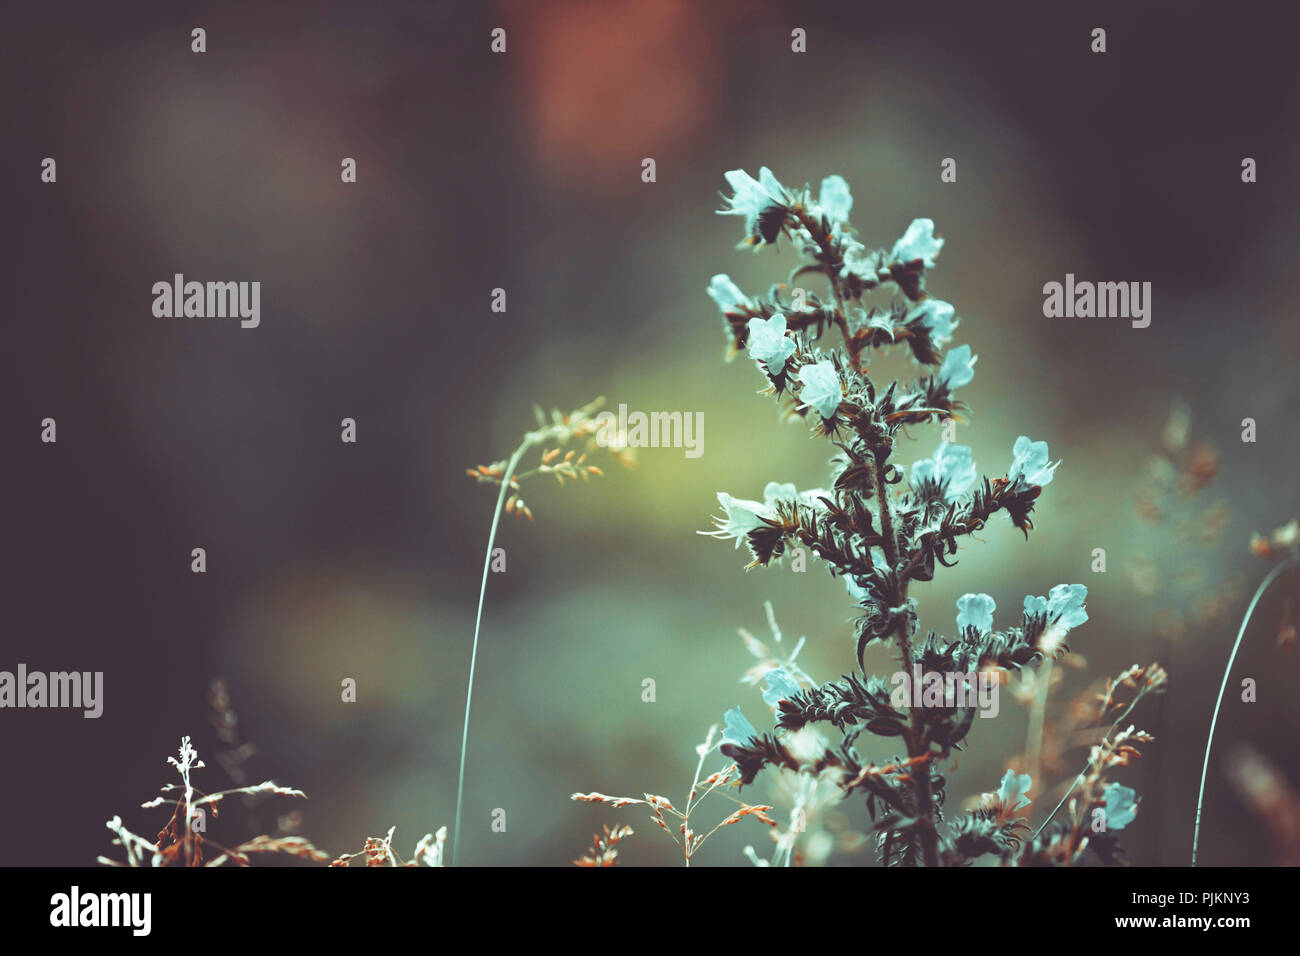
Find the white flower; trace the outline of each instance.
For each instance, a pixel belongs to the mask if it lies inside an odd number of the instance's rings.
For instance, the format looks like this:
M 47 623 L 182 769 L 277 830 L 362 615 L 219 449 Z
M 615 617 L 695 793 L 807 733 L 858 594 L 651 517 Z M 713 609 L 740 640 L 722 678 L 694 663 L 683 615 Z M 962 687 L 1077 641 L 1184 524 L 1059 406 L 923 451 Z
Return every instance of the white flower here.
M 754 244 L 756 250 L 765 243 L 774 242 L 780 233 L 788 211 L 789 198 L 787 192 L 766 166 L 760 168 L 760 176 L 757 182 L 742 169 L 728 171 L 724 175 L 734 194 L 731 198 L 724 197 L 729 208 L 717 211 L 721 215 L 739 215 L 745 218 L 747 238 L 745 242 Z
M 768 319 L 752 318 L 747 322 L 748 336 L 748 353 L 750 358 L 764 363 L 771 374 L 775 376 L 781 373 L 787 361 L 797 348 L 794 341 L 785 335 L 787 324 L 785 316 L 777 312 Z
M 1045 486 L 1051 482 L 1055 470 L 1061 462 L 1048 465 L 1049 453 L 1046 441 L 1033 442 L 1026 436 L 1019 436 L 1013 447 L 1013 461 L 1008 471 L 1008 477 L 1011 488 L 1036 486 Z
M 1014 811 L 1032 802 L 1026 795 L 1032 786 L 1032 778 L 1027 774 L 1016 775 L 1013 770 L 1008 770 L 1002 779 L 998 793 L 999 801 L 1010 810 Z
M 906 264 L 916 260 L 921 260 L 925 268 L 934 268 L 934 257 L 938 255 L 944 243 L 943 239 L 936 238 L 933 234 L 934 224 L 930 218 L 914 219 L 902 238 L 896 242 L 891 255 L 893 260 L 901 264 Z
M 991 595 L 980 593 L 967 593 L 957 600 L 956 604 L 958 611 L 956 622 L 960 633 L 964 634 L 968 628 L 974 628 L 979 635 L 988 634 L 993 628 L 993 614 L 996 609 L 996 605 Z
M 803 403 L 816 409 L 823 419 L 832 419 L 843 397 L 840 379 L 833 366 L 828 360 L 812 365 L 806 365 L 799 370 L 798 376 L 803 386 L 800 396 Z
M 724 518 L 714 518 L 717 529 L 711 532 L 698 532 L 723 539 L 735 538 L 737 549 L 750 531 L 764 526 L 763 518 L 775 518 L 775 514 L 766 504 L 751 500 L 735 498 L 726 492 L 718 492 L 717 498 L 724 511 Z
M 862 243 L 850 237 L 844 237 L 842 252 L 843 265 L 840 271 L 840 279 L 847 280 L 850 276 L 869 277 L 874 276 L 876 271 L 874 256 Z
M 853 201 L 848 184 L 842 176 L 832 175 L 823 179 L 819 190 L 819 205 L 832 224 L 846 223 L 853 205 Z
M 919 491 L 924 482 L 932 482 L 942 490 L 944 500 L 950 503 L 955 502 L 976 480 L 977 474 L 969 447 L 942 442 L 930 458 L 914 463 L 910 473 L 910 484 L 914 491 Z
M 975 364 L 979 356 L 973 355 L 970 345 L 962 345 L 948 352 L 938 375 L 937 380 L 951 390 L 968 384 L 973 380 Z
M 754 309 L 753 303 L 726 274 L 718 274 L 713 277 L 707 292 L 723 313 L 739 311 L 743 309 Z
M 950 341 L 954 330 L 960 323 L 955 318 L 955 308 L 945 301 L 929 298 L 908 312 L 905 318 L 908 323 L 920 319 L 929 331 L 930 336 L 936 345 L 943 345 Z

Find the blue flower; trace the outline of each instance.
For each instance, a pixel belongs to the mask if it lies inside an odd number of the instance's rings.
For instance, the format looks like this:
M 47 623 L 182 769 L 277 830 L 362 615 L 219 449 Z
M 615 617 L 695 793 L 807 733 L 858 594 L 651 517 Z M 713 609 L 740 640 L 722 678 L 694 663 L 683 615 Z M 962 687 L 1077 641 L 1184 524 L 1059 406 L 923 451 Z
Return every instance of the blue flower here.
M 823 419 L 832 419 L 842 399 L 842 389 L 839 377 L 830 361 L 824 361 L 816 364 L 803 366 L 799 371 L 798 376 L 803 386 L 800 395 L 802 402 L 816 409 Z
M 934 268 L 934 257 L 938 255 L 944 243 L 943 239 L 936 238 L 933 234 L 934 224 L 932 220 L 927 218 L 914 219 L 903 236 L 894 246 L 891 255 L 893 260 L 901 264 L 906 264 L 920 259 L 925 268 Z
M 707 291 L 709 295 L 718 306 L 723 313 L 734 312 L 754 308 L 752 301 L 740 290 L 727 274 L 718 274 L 713 277 Z
M 1013 461 L 1008 471 L 1008 478 L 1014 488 L 1020 481 L 1026 486 L 1044 486 L 1050 483 L 1059 462 L 1049 465 L 1049 452 L 1047 443 L 1043 441 L 1033 442 L 1026 436 L 1019 436 L 1013 447 Z
M 1067 628 L 1073 628 L 1085 623 L 1088 619 L 1085 603 L 1087 595 L 1087 587 L 1081 584 L 1060 584 L 1051 589 L 1048 599 L 1049 607 L 1049 617 L 1058 624 Z
M 1051 482 L 1055 470 L 1061 462 L 1048 465 L 1049 453 L 1046 441 L 1033 442 L 1026 436 L 1019 436 L 1013 447 L 1013 461 L 1008 471 L 1008 478 L 1012 489 L 1023 489 L 1032 486 L 1045 486 Z
M 943 364 L 937 377 L 938 381 L 950 389 L 961 387 L 973 380 L 975 364 L 979 356 L 973 355 L 970 345 L 962 345 L 951 350 L 946 354 Z
M 1045 618 L 1044 637 L 1040 644 L 1049 649 L 1055 646 L 1073 629 L 1089 620 L 1085 605 L 1088 589 L 1082 584 L 1061 584 L 1052 588 L 1046 598 L 1039 596 L 1027 596 L 1024 601 L 1024 612 L 1027 620 L 1038 615 Z
M 768 319 L 752 318 L 748 321 L 748 355 L 753 359 L 764 363 L 774 377 L 782 372 L 787 361 L 796 349 L 795 341 L 785 335 L 787 324 L 785 316 L 777 312 Z
M 943 345 L 950 341 L 953 333 L 960 322 L 954 318 L 955 310 L 953 306 L 945 301 L 929 298 L 908 312 L 905 318 L 908 323 L 919 319 L 929 332 L 931 338 L 936 345 Z
M 796 501 L 805 505 L 816 506 L 822 497 L 831 497 L 832 493 L 825 489 L 811 489 L 800 492 L 793 483 L 768 482 L 764 488 L 764 502 L 770 509 L 779 501 Z
M 789 209 L 789 195 L 768 168 L 763 166 L 757 182 L 742 169 L 728 171 L 724 174 L 735 195 L 724 198 L 729 207 L 717 212 L 721 215 L 738 215 L 745 217 L 746 239 L 743 244 L 752 244 L 756 252 L 763 244 L 774 242 L 783 228 Z
M 763 701 L 772 707 L 777 707 L 780 701 L 791 699 L 800 693 L 801 689 L 799 685 L 784 668 L 777 667 L 769 671 L 764 675 L 765 687 L 763 695 Z
M 744 747 L 751 740 L 759 736 L 758 732 L 742 713 L 738 706 L 724 713 L 724 729 L 721 742 L 738 744 Z
M 909 481 L 914 492 L 918 492 L 925 483 L 932 483 L 939 488 L 945 500 L 950 503 L 955 502 L 976 480 L 977 474 L 969 447 L 942 442 L 931 457 L 912 464 Z
M 819 202 L 821 209 L 832 223 L 839 224 L 847 222 L 853 204 L 853 200 L 848 184 L 842 176 L 832 175 L 823 179 L 820 187 Z
M 1026 806 L 1032 801 L 1026 796 L 1032 785 L 1032 779 L 1029 774 L 1016 775 L 1013 770 L 1008 770 L 1002 779 L 998 793 L 998 797 L 1001 803 L 1010 810 L 1014 811 Z
M 1116 783 L 1110 783 L 1104 787 L 1102 792 L 1105 803 L 1105 823 L 1108 830 L 1121 830 L 1135 819 L 1138 801 L 1135 790 Z
M 974 628 L 979 635 L 988 634 L 993 628 L 993 614 L 996 609 L 995 601 L 990 595 L 982 593 L 967 593 L 956 601 L 958 612 L 956 621 L 959 633 L 964 634 L 968 628 Z

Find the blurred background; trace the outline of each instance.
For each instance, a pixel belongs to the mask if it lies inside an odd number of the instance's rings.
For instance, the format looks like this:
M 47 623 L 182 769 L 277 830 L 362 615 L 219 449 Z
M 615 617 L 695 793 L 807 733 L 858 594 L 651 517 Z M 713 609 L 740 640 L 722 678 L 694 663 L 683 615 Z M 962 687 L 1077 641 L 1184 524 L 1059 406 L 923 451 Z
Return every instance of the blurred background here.
M 571 803 L 573 791 L 685 798 L 703 735 L 733 705 L 764 716 L 738 627 L 765 638 L 765 599 L 812 675 L 829 680 L 851 667 L 850 602 L 820 567 L 743 572 L 743 554 L 705 537 L 718 490 L 754 499 L 768 480 L 824 485 L 827 447 L 778 417 L 748 360 L 724 364 L 722 322 L 704 290 L 718 271 L 755 293 L 789 274 L 793 250 L 738 253 L 739 221 L 715 216 L 725 169 L 769 167 L 791 186 L 841 173 L 854 190 L 853 220 L 869 247 L 890 246 L 914 217 L 932 217 L 947 243 L 928 286 L 963 318 L 956 337 L 980 355 L 959 435 L 984 472 L 1002 474 L 1017 434 L 1045 440 L 1063 464 L 1041 501 L 1031 542 L 999 519 L 917 594 L 923 627 L 951 631 L 958 595 L 992 593 L 1002 627 L 1017 622 L 1022 598 L 1067 581 L 1087 584 L 1089 614 L 1048 721 L 1095 680 L 1159 658 L 1172 684 L 1132 716 L 1160 739 L 1118 778 L 1145 799 L 1123 842 L 1138 864 L 1187 864 L 1202 751 L 1224 664 L 1248 596 L 1272 564 L 1249 553 L 1248 539 L 1296 516 L 1297 325 L 1293 295 L 1299 82 L 1290 33 L 1250 4 L 1092 4 L 1077 13 L 1038 3 L 901 5 L 551 1 L 539 3 L 18 4 L 8 10 L 4 61 L 7 309 L 4 354 L 5 617 L 0 668 L 104 671 L 105 716 L 29 710 L 1 712 L 0 864 L 89 864 L 110 848 L 110 816 L 151 837 L 164 815 L 138 808 L 172 775 L 164 760 L 188 733 L 206 758 L 223 749 L 210 724 L 208 682 L 225 678 L 251 776 L 305 789 L 308 802 L 270 801 L 213 828 L 234 843 L 298 809 L 303 833 L 334 854 L 395 828 L 400 850 L 454 818 L 458 751 L 475 607 L 495 489 L 470 481 L 465 467 L 506 457 L 532 422 L 532 403 L 569 410 L 601 394 L 613 407 L 705 413 L 703 456 L 652 448 L 588 486 L 525 488 L 536 521 L 502 524 L 508 571 L 490 578 L 474 700 L 462 863 L 567 865 L 604 823 L 632 823 L 625 863 L 681 863 L 644 812 Z M 1234 765 L 1300 789 L 1298 661 L 1277 638 L 1293 582 L 1263 600 L 1230 682 L 1207 789 L 1200 859 L 1206 864 L 1281 863 L 1278 815 L 1260 814 Z M 179 272 L 193 280 L 260 280 L 262 325 L 153 317 L 151 284 Z M 950 810 L 996 783 L 1026 748 L 1027 711 L 1004 694 L 1000 719 L 980 722 L 950 774 Z M 1042 286 L 1070 272 L 1082 279 L 1152 282 L 1153 323 L 1042 317 Z M 769 853 L 765 826 L 748 820 L 715 836 L 696 863 L 737 865 L 745 843 Z M 1035 779 L 1036 823 L 1083 764 L 1079 747 Z M 901 461 L 928 457 L 939 435 L 924 429 Z M 861 806 L 842 806 L 844 832 L 867 825 Z M 1259 680 L 1258 703 L 1235 702 L 1244 676 Z M 211 759 L 199 786 L 232 785 Z M 38 181 L 44 156 L 57 158 L 57 186 Z M 58 444 L 38 442 L 43 417 L 57 419 Z M 339 442 L 341 418 L 357 419 L 357 444 Z M 341 158 L 357 159 L 358 183 L 340 183 Z M 1089 52 L 1094 26 L 1107 29 L 1108 53 Z M 866 847 L 829 862 L 875 865 Z M 489 52 L 492 28 L 507 29 L 507 53 Z M 207 574 L 190 573 L 193 547 L 207 549 Z M 207 30 L 207 54 L 190 52 L 191 28 Z M 1257 159 L 1259 182 L 1240 182 L 1244 156 Z M 807 54 L 790 52 L 792 28 L 807 30 Z M 957 183 L 940 183 L 939 163 L 956 158 Z M 345 677 L 357 680 L 357 703 L 339 701 Z M 1258 422 L 1258 442 L 1240 441 L 1244 417 Z M 496 287 L 509 294 L 504 315 L 488 308 Z M 657 182 L 640 181 L 644 157 L 656 159 Z M 1106 548 L 1107 573 L 1092 572 L 1093 548 Z M 882 674 L 895 668 L 879 649 L 867 661 Z M 489 829 L 494 808 L 507 811 L 506 833 Z

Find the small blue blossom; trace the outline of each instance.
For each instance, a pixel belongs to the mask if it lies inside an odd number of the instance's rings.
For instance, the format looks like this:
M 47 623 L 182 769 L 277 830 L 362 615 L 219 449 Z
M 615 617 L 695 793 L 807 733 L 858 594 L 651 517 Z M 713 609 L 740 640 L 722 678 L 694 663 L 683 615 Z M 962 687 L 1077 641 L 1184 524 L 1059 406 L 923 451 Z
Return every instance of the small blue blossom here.
M 1087 594 L 1087 586 L 1080 584 L 1061 584 L 1052 588 L 1046 598 L 1039 596 L 1027 596 L 1024 601 L 1024 610 L 1027 617 L 1036 616 L 1045 616 L 1047 628 L 1055 631 L 1058 638 L 1089 620 L 1085 605 Z
M 990 595 L 982 593 L 967 593 L 957 600 L 956 604 L 958 611 L 956 621 L 959 633 L 964 634 L 968 628 L 974 628 L 976 633 L 983 635 L 993 630 L 993 614 L 996 609 L 996 603 Z
M 777 501 L 795 501 L 807 505 L 817 505 L 822 497 L 831 497 L 831 492 L 822 488 L 806 490 L 801 493 L 793 483 L 768 482 L 764 489 L 764 501 L 769 508 L 773 507 Z
M 816 409 L 823 419 L 829 419 L 833 417 L 843 397 L 840 379 L 833 366 L 828 360 L 816 364 L 803 366 L 800 370 L 798 376 L 803 386 L 800 397 L 804 403 Z
M 1121 830 L 1135 819 L 1138 801 L 1135 790 L 1116 783 L 1110 783 L 1104 787 L 1102 792 L 1105 803 L 1105 822 L 1107 830 Z
M 744 294 L 727 274 L 718 274 L 713 277 L 707 291 L 709 295 L 718 306 L 723 313 L 733 312 L 754 308 L 752 301 Z
M 832 175 L 823 179 L 820 187 L 819 202 L 822 211 L 833 224 L 847 223 L 853 203 L 853 199 L 848 184 L 842 176 Z
M 919 490 L 925 482 L 932 482 L 941 489 L 945 502 L 954 503 L 975 482 L 977 475 L 970 447 L 942 442 L 930 458 L 912 464 L 909 481 L 914 492 Z
M 748 353 L 750 358 L 764 363 L 773 376 L 781 374 L 787 361 L 794 353 L 796 349 L 795 341 L 785 335 L 787 323 L 785 316 L 777 312 L 768 319 L 752 318 L 748 321 Z
M 931 338 L 936 345 L 943 345 L 950 341 L 954 331 L 960 323 L 955 317 L 955 309 L 951 304 L 937 299 L 929 298 L 908 312 L 905 318 L 908 323 L 920 319 L 929 332 Z
M 1026 795 L 1032 786 L 1032 778 L 1027 774 L 1016 775 L 1014 771 L 1008 770 L 1002 779 L 998 793 L 998 797 L 1001 803 L 1011 811 L 1019 810 L 1033 801 Z
M 780 701 L 791 699 L 800 693 L 801 689 L 799 685 L 784 668 L 778 667 L 767 672 L 764 676 L 765 687 L 763 695 L 763 701 L 771 707 L 777 707 Z
M 936 238 L 933 234 L 934 222 L 926 217 L 913 220 L 904 235 L 895 245 L 891 254 L 894 261 L 904 264 L 920 259 L 926 269 L 934 267 L 934 259 L 939 253 L 944 243 L 943 239 Z
M 974 378 L 974 366 L 978 359 L 977 355 L 973 355 L 970 345 L 962 345 L 951 350 L 947 353 L 937 378 L 939 382 L 945 384 L 947 388 L 954 389 L 968 384 Z
M 1008 471 L 1008 478 L 1013 489 L 1018 487 L 1045 486 L 1051 482 L 1055 470 L 1061 462 L 1048 465 L 1049 453 L 1046 441 L 1033 442 L 1026 436 L 1019 436 L 1013 447 L 1013 461 Z
M 724 729 L 721 742 L 738 744 L 744 746 L 751 740 L 759 736 L 758 732 L 743 714 L 738 706 L 727 711 L 724 715 Z
M 1050 620 L 1057 625 L 1071 630 L 1089 620 L 1085 606 L 1087 587 L 1081 584 L 1061 584 L 1052 588 L 1048 597 L 1048 615 Z

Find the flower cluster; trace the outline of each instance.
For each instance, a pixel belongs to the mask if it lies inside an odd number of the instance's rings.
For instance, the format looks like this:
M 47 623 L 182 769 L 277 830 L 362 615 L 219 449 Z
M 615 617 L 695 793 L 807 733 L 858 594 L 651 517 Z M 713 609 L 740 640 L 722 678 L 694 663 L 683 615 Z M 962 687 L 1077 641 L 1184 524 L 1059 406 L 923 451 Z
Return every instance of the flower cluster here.
M 892 247 L 868 248 L 848 220 L 854 200 L 843 177 L 827 176 L 815 197 L 809 187 L 788 188 L 765 166 L 756 180 L 741 169 L 725 173 L 732 192 L 720 213 L 743 219 L 742 247 L 757 251 L 786 238 L 805 258 L 785 283 L 748 295 L 726 275 L 714 275 L 707 292 L 720 309 L 733 355 L 746 352 L 768 384 L 766 391 L 833 446 L 828 488 L 800 492 L 792 485 L 767 484 L 761 501 L 720 492 L 713 536 L 747 545 L 752 567 L 765 566 L 802 547 L 844 582 L 856 606 L 857 672 L 820 685 L 797 669 L 773 665 L 761 676 L 764 702 L 775 711 L 775 729 L 762 732 L 736 707 L 725 713 L 721 752 L 734 761 L 745 784 L 769 767 L 816 775 L 833 771 L 844 795 L 861 794 L 876 821 L 877 846 L 886 865 L 960 865 L 988 852 L 1014 864 L 1023 852 L 1030 776 L 1008 771 L 998 792 L 944 828 L 945 783 L 939 763 L 966 739 L 977 708 L 968 702 L 945 700 L 941 706 L 899 706 L 885 681 L 864 671 L 862 654 L 871 642 L 891 643 L 907 671 L 967 674 L 991 670 L 1016 672 L 1065 655 L 1067 635 L 1088 620 L 1082 584 L 1057 584 L 1046 597 L 1026 596 L 1019 622 L 1000 630 L 995 626 L 996 603 L 988 594 L 966 594 L 957 601 L 956 637 L 918 633 L 917 605 L 909 590 L 955 562 L 960 540 L 982 530 L 1000 512 L 1028 538 L 1036 502 L 1057 471 L 1046 442 L 1018 437 L 1004 472 L 981 476 L 969 447 L 945 441 L 906 471 L 894 461 L 905 427 L 961 420 L 969 409 L 956 392 L 973 382 L 977 357 L 968 344 L 951 345 L 960 321 L 952 304 L 928 295 L 925 282 L 945 244 L 930 219 L 915 219 Z M 874 382 L 866 369 L 873 352 L 895 345 L 906 345 L 920 370 L 913 381 Z M 1112 833 L 1132 821 L 1136 798 L 1133 791 L 1113 783 L 1092 801 L 1106 808 Z M 897 740 L 906 750 L 885 768 L 864 762 L 855 743 L 863 732 Z M 792 287 L 803 276 L 821 277 L 826 294 Z M 878 289 L 895 293 L 890 305 L 870 304 L 863 295 Z M 829 725 L 843 737 L 837 744 L 821 736 L 815 725 Z M 829 331 L 838 331 L 839 342 L 822 346 Z

